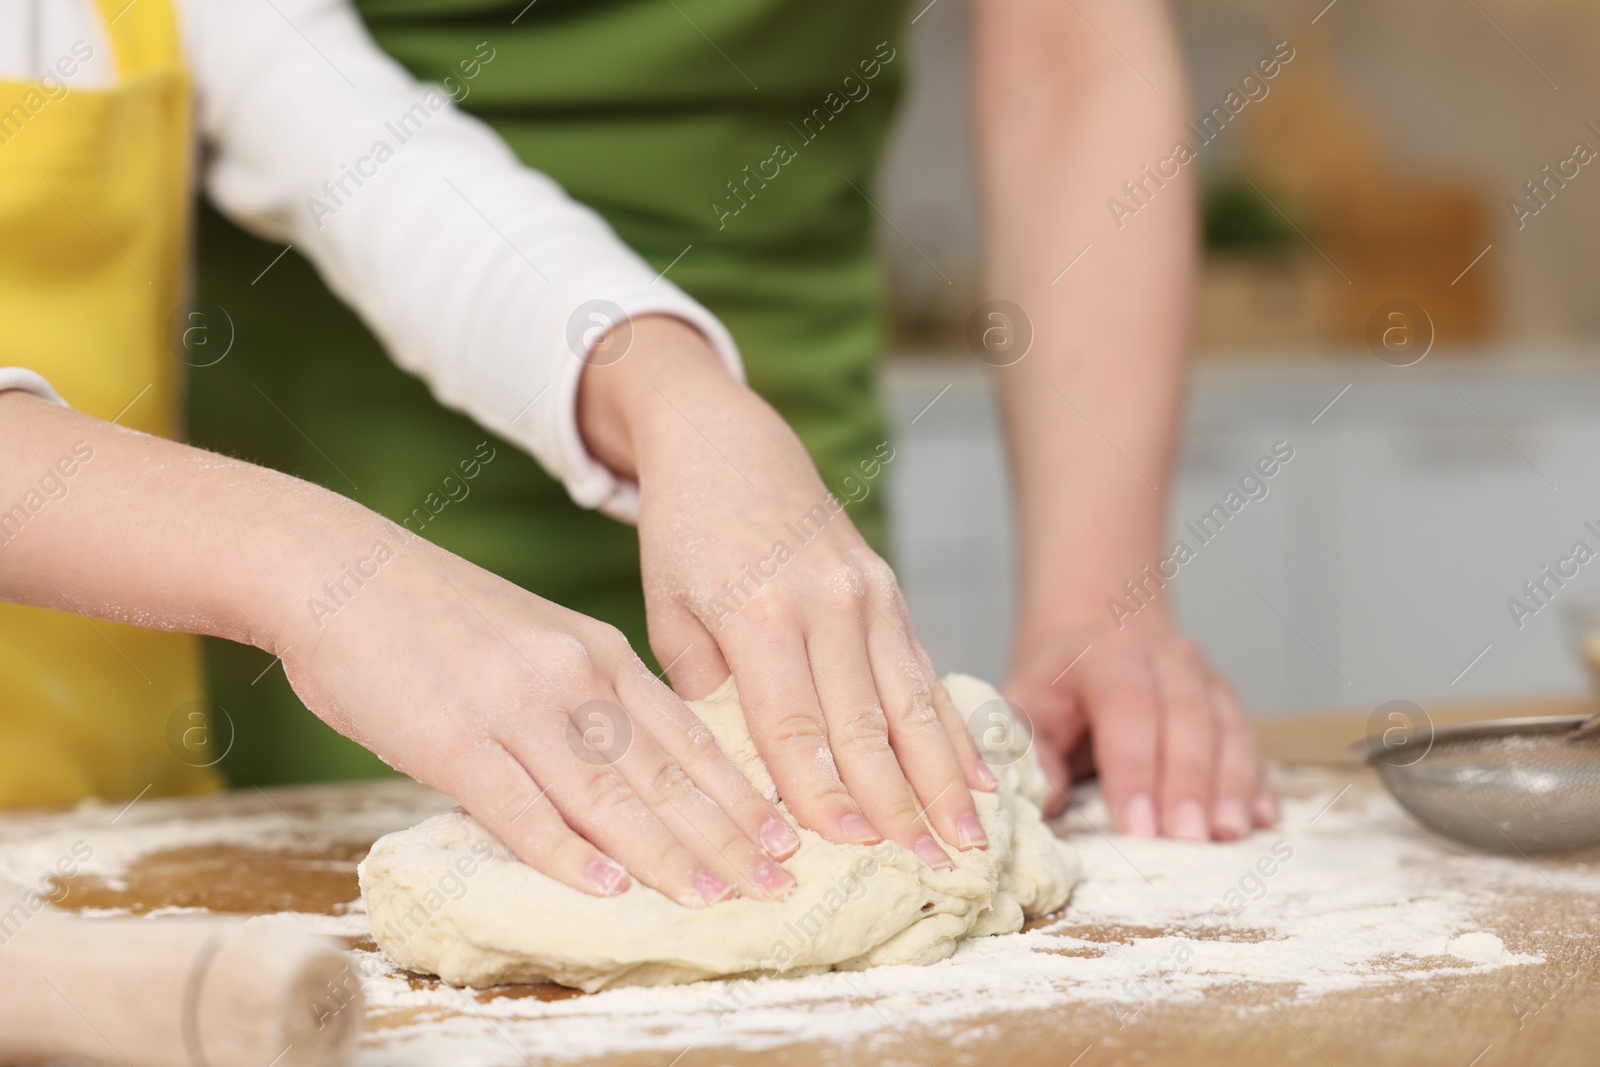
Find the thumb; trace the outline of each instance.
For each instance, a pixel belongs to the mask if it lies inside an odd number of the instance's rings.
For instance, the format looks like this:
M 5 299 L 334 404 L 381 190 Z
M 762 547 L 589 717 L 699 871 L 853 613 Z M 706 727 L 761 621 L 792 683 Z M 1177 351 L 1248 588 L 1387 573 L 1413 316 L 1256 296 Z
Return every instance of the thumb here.
M 1032 732 L 1032 747 L 1049 784 L 1043 807 L 1044 815 L 1054 818 L 1065 810 L 1069 802 L 1072 775 L 1068 762 L 1069 756 L 1083 738 L 1087 726 L 1075 693 L 1060 691 L 1038 680 L 1020 674 L 1008 681 L 1002 692 L 1005 699 L 1025 715 Z
M 647 624 L 651 646 L 672 687 L 683 699 L 692 700 L 706 697 L 720 686 L 731 673 L 715 639 L 698 617 L 686 608 L 674 603 L 659 609 L 647 604 Z
M 1036 747 L 1041 767 L 1049 784 L 1044 800 L 1043 813 L 1047 818 L 1054 818 L 1066 810 L 1070 799 L 1071 775 L 1067 767 L 1064 753 L 1057 751 L 1050 744 Z

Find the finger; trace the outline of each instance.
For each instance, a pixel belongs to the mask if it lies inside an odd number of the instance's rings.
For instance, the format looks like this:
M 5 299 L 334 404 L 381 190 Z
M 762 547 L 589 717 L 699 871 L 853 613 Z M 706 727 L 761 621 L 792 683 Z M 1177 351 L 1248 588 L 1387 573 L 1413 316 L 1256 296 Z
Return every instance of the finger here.
M 991 792 L 998 788 L 998 780 L 992 769 L 985 763 L 972 740 L 964 717 L 951 698 L 947 688 L 915 634 L 905 603 L 892 570 L 879 559 L 866 569 L 865 619 L 870 630 L 881 623 L 897 633 L 916 669 L 910 676 L 931 696 L 932 705 L 959 766 L 961 779 L 967 788 Z M 875 674 L 888 668 L 873 658 Z M 896 661 L 889 666 L 904 671 L 903 661 Z M 881 694 L 883 686 L 881 679 L 877 684 Z
M 781 796 L 800 824 L 837 843 L 875 844 L 882 839 L 849 794 L 840 776 L 830 749 L 826 725 L 811 676 L 803 638 L 794 625 L 762 613 L 748 621 L 743 633 L 724 642 L 723 652 L 738 677 L 741 698 L 751 735 Z M 755 613 L 761 606 L 752 604 L 746 610 Z
M 934 708 L 951 744 L 960 767 L 963 780 L 969 789 L 993 792 L 998 788 L 998 779 L 991 767 L 986 764 L 973 741 L 965 719 L 951 697 L 942 677 L 938 674 L 914 633 L 904 613 L 902 604 L 901 618 L 908 643 L 915 655 L 931 695 Z
M 648 611 L 647 626 L 651 649 L 662 666 L 662 674 L 670 680 L 673 688 L 686 699 L 701 699 L 714 691 L 729 677 L 730 671 L 714 637 L 703 621 L 685 607 L 673 602 L 670 606 Z M 719 613 L 713 612 L 712 618 L 723 622 Z
M 611 729 L 607 737 L 584 736 L 575 722 L 563 716 L 542 716 L 524 721 L 529 725 L 501 739 L 503 745 L 534 778 L 546 786 L 548 797 L 570 827 L 624 865 L 641 882 L 685 906 L 696 907 L 724 900 L 738 893 L 735 885 L 711 869 L 666 827 L 615 765 L 638 740 L 630 718 L 623 712 L 609 688 L 595 686 L 582 689 L 592 695 L 578 707 L 592 710 L 597 703 L 617 708 L 618 717 L 583 722 L 583 731 Z
M 1039 752 L 1039 764 L 1046 777 L 1048 787 L 1041 810 L 1046 818 L 1054 818 L 1062 813 L 1070 803 L 1072 777 L 1064 755 L 1050 748 L 1040 747 Z
M 1215 710 L 1219 729 L 1213 811 L 1213 834 L 1220 839 L 1231 840 L 1246 836 L 1251 832 L 1254 817 L 1250 809 L 1259 790 L 1259 764 L 1255 734 L 1229 685 L 1221 679 L 1213 678 L 1209 686 L 1212 706 Z
M 1279 815 L 1279 807 L 1276 793 L 1268 784 L 1263 784 L 1259 790 L 1252 810 L 1255 817 L 1255 823 L 1258 828 L 1266 828 L 1276 825 Z
M 934 704 L 933 689 L 903 628 L 893 623 L 870 605 L 867 612 L 867 651 L 878 695 L 881 699 L 895 756 L 932 826 L 944 840 L 965 849 L 986 847 L 987 841 L 951 737 Z M 971 747 L 963 724 L 958 729 L 966 746 Z
M 1082 690 L 1088 717 L 1094 727 L 1094 746 L 1103 795 L 1116 825 L 1122 832 L 1139 837 L 1153 837 L 1159 834 L 1155 803 L 1160 740 L 1159 697 L 1154 678 L 1142 660 L 1130 657 L 1109 657 L 1084 675 Z
M 641 715 L 654 715 L 649 729 L 671 758 L 675 760 L 751 841 L 759 843 L 769 857 L 779 861 L 788 859 L 799 849 L 798 835 L 771 801 L 761 795 L 719 745 L 712 733 L 676 695 L 638 664 L 636 668 L 623 670 L 616 679 L 617 690 L 627 706 L 639 709 Z
M 1041 811 L 1050 819 L 1060 815 L 1071 802 L 1071 786 L 1074 779 L 1080 777 L 1087 778 L 1094 773 L 1092 743 L 1087 724 L 1081 715 L 1073 714 L 1051 730 L 1039 730 L 1035 735 L 1035 744 L 1050 787 Z
M 807 644 L 814 679 L 825 718 L 831 749 L 842 779 L 872 825 L 883 836 L 912 851 L 932 867 L 947 868 L 953 863 L 928 830 L 918 801 L 891 744 L 891 728 L 881 705 L 867 653 L 867 637 L 853 618 L 848 626 L 831 618 L 808 633 Z
M 1046 817 L 1053 818 L 1065 811 L 1071 800 L 1071 784 L 1075 776 L 1087 776 L 1093 771 L 1093 759 L 1080 696 L 1071 686 L 1077 683 L 1046 684 L 1026 673 L 1019 673 L 1008 682 L 1003 691 L 1006 700 L 1025 717 L 1032 731 L 1031 746 L 1050 785 L 1041 808 Z M 1034 715 L 1030 709 L 1053 709 L 1055 714 Z
M 1167 835 L 1185 840 L 1204 841 L 1211 839 L 1210 815 L 1218 730 L 1208 688 L 1209 674 L 1199 656 L 1167 651 L 1156 658 L 1154 670 L 1162 702 L 1161 775 L 1159 793 L 1163 827 Z
M 501 745 L 492 742 L 475 748 L 458 765 L 472 769 L 457 779 L 440 783 L 458 802 L 527 865 L 572 888 L 596 896 L 616 896 L 627 889 L 632 881 L 624 868 L 569 828 L 545 792 L 528 774 L 525 768 Z
M 789 895 L 794 880 L 759 848 L 668 753 L 649 729 L 639 726 L 628 748 L 612 763 L 658 820 L 712 872 L 724 881 L 737 884 L 742 892 L 759 898 L 776 899 Z M 581 723 L 584 708 L 576 709 Z
M 626 712 L 615 704 L 592 711 L 591 722 L 578 722 L 579 732 L 592 725 L 605 730 L 607 716 L 624 716 L 641 729 L 628 732 L 628 742 L 638 736 L 639 744 L 622 744 L 606 760 L 618 767 L 666 827 L 719 876 L 736 880 L 743 890 L 757 896 L 784 896 L 792 889 L 793 879 L 772 860 L 786 858 L 798 849 L 799 839 L 772 804 L 761 797 L 718 745 L 711 732 L 672 690 L 649 671 L 619 632 L 604 627 L 586 640 L 592 664 L 604 676 L 609 676 Z M 666 668 L 678 671 L 694 652 L 702 667 L 714 660 L 714 669 L 727 674 L 720 653 L 712 642 L 709 649 L 687 646 Z M 679 617 L 679 632 L 711 642 L 698 620 L 686 614 Z M 762 833 L 773 846 L 769 855 L 757 843 Z M 729 815 L 735 805 L 742 812 L 744 824 Z M 581 707 L 573 717 L 583 719 Z

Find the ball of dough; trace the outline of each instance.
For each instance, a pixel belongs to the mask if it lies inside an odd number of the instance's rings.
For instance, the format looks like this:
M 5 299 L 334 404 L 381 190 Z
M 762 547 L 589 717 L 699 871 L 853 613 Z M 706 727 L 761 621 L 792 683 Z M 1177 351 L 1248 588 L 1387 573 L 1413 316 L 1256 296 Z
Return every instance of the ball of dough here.
M 973 793 L 990 844 L 985 850 L 951 851 L 955 869 L 937 872 L 891 841 L 872 846 L 839 845 L 797 826 L 802 847 L 784 865 L 797 884 L 782 902 L 738 898 L 707 908 L 686 908 L 637 882 L 617 897 L 599 898 L 574 890 L 525 865 L 471 816 L 456 810 L 380 839 L 360 866 L 360 883 L 376 941 L 394 963 L 466 987 L 549 981 L 590 991 L 621 985 L 658 985 L 735 975 L 790 976 L 887 964 L 928 964 L 947 958 L 963 938 L 1017 931 L 1026 919 L 1062 908 L 1080 871 L 1075 853 L 1049 831 L 1039 811 L 1046 783 L 1023 730 L 981 739 L 1001 785 L 995 793 Z M 758 789 L 775 799 L 773 784 L 750 739 L 732 679 L 706 699 L 689 704 Z M 951 675 L 946 682 L 962 715 L 978 729 L 1006 707 L 993 687 L 970 677 Z

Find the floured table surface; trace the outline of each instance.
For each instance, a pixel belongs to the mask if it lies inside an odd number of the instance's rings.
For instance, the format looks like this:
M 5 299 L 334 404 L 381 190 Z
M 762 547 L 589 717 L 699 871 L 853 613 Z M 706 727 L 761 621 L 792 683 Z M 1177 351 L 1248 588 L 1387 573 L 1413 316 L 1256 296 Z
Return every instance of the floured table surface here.
M 1600 851 L 1528 858 L 1479 855 L 1423 831 L 1396 808 L 1370 773 L 1344 758 L 1343 745 L 1361 736 L 1365 715 L 1286 720 L 1264 724 L 1263 740 L 1286 801 L 1281 826 L 1228 846 L 1138 841 L 1112 834 L 1093 788 L 1080 789 L 1059 829 L 1083 851 L 1086 878 L 1066 910 L 1017 934 L 968 942 L 952 960 L 930 967 L 582 994 L 547 986 L 466 992 L 390 968 L 372 943 L 356 885 L 356 864 L 374 839 L 451 806 L 445 798 L 405 781 L 263 791 L 0 817 L 0 875 L 36 886 L 62 856 L 88 856 L 61 905 L 85 915 L 216 913 L 280 915 L 349 944 L 363 974 L 369 1004 L 361 1063 L 481 1065 L 544 1063 L 643 1065 L 904 1063 L 1029 1065 L 1208 1064 L 1591 1064 L 1600 1039 Z M 1435 720 L 1587 710 L 1586 704 L 1543 702 L 1434 711 Z

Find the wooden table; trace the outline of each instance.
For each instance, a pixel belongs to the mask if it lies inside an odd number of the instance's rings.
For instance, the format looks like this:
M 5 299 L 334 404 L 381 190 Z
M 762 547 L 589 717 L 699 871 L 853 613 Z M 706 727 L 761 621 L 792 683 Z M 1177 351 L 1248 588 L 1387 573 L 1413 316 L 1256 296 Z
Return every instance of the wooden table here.
M 1005 1063 L 1006 1067 L 1133 1064 L 1322 1064 L 1357 1067 L 1419 1063 L 1474 1067 L 1520 1064 L 1592 1064 L 1600 1060 L 1600 894 L 1582 887 L 1600 884 L 1600 850 L 1539 860 L 1540 869 L 1564 875 L 1550 884 L 1509 894 L 1495 904 L 1492 928 L 1512 951 L 1542 955 L 1545 962 L 1464 975 L 1413 960 L 1408 966 L 1430 972 L 1395 984 L 1327 993 L 1313 1000 L 1285 1000 L 1280 983 L 1244 983 L 1209 992 L 1201 1003 L 1161 998 L 1121 1022 L 1112 1004 L 1067 998 L 1047 1011 L 999 1011 L 956 1028 L 885 1020 L 880 1033 L 832 1041 L 800 1034 L 756 1052 L 732 1046 L 648 1049 L 596 1057 L 577 1054 L 559 1062 L 630 1065 L 903 1063 L 925 1065 Z M 81 807 L 70 812 L 17 814 L 0 818 L 0 863 L 40 865 L 42 850 L 69 839 L 85 841 L 117 876 L 97 874 L 94 860 L 70 880 L 64 906 L 87 914 L 168 912 L 175 908 L 250 915 L 293 912 L 370 954 L 357 899 L 354 867 L 375 837 L 448 807 L 448 800 L 410 783 L 397 781 L 270 791 L 248 790 L 218 797 Z M 551 987 L 462 992 L 440 988 L 431 978 L 401 975 L 397 981 L 432 998 L 413 1005 L 387 997 L 369 1007 L 362 1063 L 508 1064 L 550 1062 L 548 1047 L 529 1057 L 513 1035 L 536 1033 L 512 1024 L 525 1005 L 529 1014 L 582 994 Z M 1341 806 L 1382 792 L 1373 775 L 1348 757 L 1344 747 L 1363 734 L 1366 712 L 1266 721 L 1260 733 L 1287 797 L 1338 792 Z M 1192 923 L 1153 929 L 1075 921 L 1071 905 L 1063 916 L 1036 926 L 1107 947 L 1164 935 L 1211 936 Z M 1590 710 L 1586 701 L 1549 699 L 1429 710 L 1435 721 Z M 226 840 L 172 843 L 174 815 L 192 824 L 225 827 Z M 595 1014 L 594 1027 L 627 1029 L 641 1024 L 627 1010 Z M 459 1033 L 477 1030 L 470 1043 L 429 1045 L 429 1034 Z

